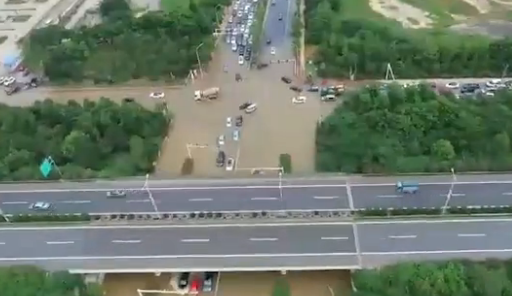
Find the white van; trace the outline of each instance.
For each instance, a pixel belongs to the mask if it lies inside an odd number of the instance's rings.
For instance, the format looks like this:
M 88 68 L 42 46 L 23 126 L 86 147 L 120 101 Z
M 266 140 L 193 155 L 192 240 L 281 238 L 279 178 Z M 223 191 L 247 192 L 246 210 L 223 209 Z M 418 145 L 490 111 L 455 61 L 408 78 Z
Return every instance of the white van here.
M 254 103 L 250 105 L 246 108 L 245 107 L 245 111 L 244 109 L 245 113 L 249 114 L 254 112 L 254 110 L 255 112 L 257 108 L 257 104 Z

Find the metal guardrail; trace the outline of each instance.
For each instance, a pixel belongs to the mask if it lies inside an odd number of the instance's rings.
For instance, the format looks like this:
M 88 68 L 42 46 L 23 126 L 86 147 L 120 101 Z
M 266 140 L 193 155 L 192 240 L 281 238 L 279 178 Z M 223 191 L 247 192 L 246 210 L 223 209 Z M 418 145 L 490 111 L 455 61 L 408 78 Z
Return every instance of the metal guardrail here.
M 334 218 L 348 218 L 352 217 L 352 212 L 348 209 L 342 209 L 340 210 L 326 210 L 284 211 L 244 211 L 222 212 L 166 212 L 158 213 L 154 212 L 142 213 L 99 213 L 90 215 L 92 221 L 102 221 L 106 222 L 113 221 L 198 221 L 203 220 L 216 221 L 245 220 L 257 220 L 278 219 L 282 220 L 289 219 L 311 219 Z

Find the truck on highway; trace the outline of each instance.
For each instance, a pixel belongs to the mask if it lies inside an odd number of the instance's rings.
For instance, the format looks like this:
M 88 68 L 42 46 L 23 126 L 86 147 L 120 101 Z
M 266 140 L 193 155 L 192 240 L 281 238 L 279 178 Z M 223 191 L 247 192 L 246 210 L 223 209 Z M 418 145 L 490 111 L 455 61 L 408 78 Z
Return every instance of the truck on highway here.
M 216 87 L 212 87 L 204 90 L 196 90 L 194 93 L 194 99 L 197 101 L 206 100 L 210 100 L 217 99 L 220 92 L 220 88 Z
M 399 181 L 398 183 L 397 181 L 396 188 L 397 192 L 401 193 L 410 194 L 415 194 L 418 190 L 419 188 L 418 183 L 414 182 L 403 182 Z

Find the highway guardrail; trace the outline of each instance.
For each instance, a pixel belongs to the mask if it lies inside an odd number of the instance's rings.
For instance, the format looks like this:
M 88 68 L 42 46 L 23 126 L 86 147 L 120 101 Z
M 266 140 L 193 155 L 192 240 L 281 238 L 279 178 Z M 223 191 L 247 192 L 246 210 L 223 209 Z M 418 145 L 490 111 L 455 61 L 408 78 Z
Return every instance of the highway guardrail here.
M 134 213 L 97 213 L 87 214 L 83 213 L 65 214 L 25 214 L 0 216 L 0 222 L 22 223 L 27 222 L 118 222 L 153 221 L 226 221 L 249 220 L 280 220 L 303 219 L 337 219 L 360 218 L 393 218 L 423 216 L 431 216 L 462 215 L 466 216 L 477 215 L 512 215 L 512 206 L 487 206 L 483 207 L 453 207 L 441 208 L 437 207 L 413 208 L 371 208 L 351 210 L 347 209 L 317 210 L 286 210 L 264 211 L 236 211 L 214 212 L 164 212 L 158 213 L 154 212 Z

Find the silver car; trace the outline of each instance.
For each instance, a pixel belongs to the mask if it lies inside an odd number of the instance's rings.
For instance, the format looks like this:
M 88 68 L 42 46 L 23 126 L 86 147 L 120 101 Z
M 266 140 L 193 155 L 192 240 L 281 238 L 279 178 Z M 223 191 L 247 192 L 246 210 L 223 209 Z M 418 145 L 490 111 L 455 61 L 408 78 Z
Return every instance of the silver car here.
M 36 211 L 47 211 L 51 210 L 52 206 L 52 204 L 47 202 L 35 202 L 29 206 L 29 209 Z

